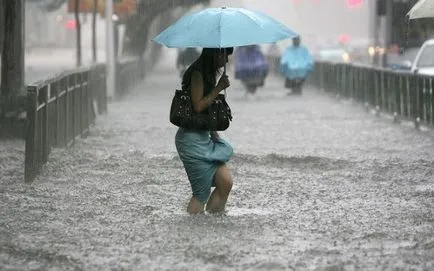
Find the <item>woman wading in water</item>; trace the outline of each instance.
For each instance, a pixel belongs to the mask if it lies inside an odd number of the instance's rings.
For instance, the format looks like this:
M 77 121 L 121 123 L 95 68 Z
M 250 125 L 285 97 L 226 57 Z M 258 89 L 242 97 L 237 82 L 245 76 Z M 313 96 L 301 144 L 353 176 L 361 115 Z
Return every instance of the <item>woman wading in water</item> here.
M 227 142 L 219 137 L 218 133 L 215 131 L 191 130 L 183 128 L 179 128 L 175 138 L 175 143 L 179 156 L 182 161 L 192 188 L 192 197 L 188 205 L 187 211 L 191 214 L 201 213 L 205 210 L 211 213 L 223 212 L 230 192 L 232 187 L 232 177 L 229 169 L 226 164 L 232 156 L 233 152 L 232 146 Z M 182 81 L 182 88 L 191 92 L 191 98 L 193 109 L 197 114 L 204 113 L 205 115 L 206 110 L 217 97 L 220 92 L 230 86 L 227 74 L 223 74 L 217 82 L 217 77 L 221 68 L 228 62 L 228 55 L 232 54 L 234 48 L 226 48 L 226 55 L 224 49 L 204 48 L 200 56 L 185 72 Z M 211 187 L 215 188 L 211 194 Z

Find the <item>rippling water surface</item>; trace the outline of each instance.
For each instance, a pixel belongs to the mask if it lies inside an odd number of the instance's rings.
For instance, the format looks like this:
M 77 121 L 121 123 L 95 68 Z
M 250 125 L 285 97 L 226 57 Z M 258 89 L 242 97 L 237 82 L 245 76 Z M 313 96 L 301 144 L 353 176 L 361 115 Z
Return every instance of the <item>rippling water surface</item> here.
M 174 146 L 175 127 L 168 122 L 168 111 L 174 88 L 178 87 L 176 74 L 163 65 L 140 86 L 132 97 L 110 105 L 108 114 L 99 118 L 89 137 L 80 140 L 70 149 L 54 150 L 46 167 L 34 183 L 27 185 L 22 182 L 23 173 L 14 166 L 22 166 L 23 142 L 11 141 L 1 151 L 2 164 L 0 188 L 0 269 L 5 270 L 317 270 L 368 270 L 399 269 L 434 270 L 434 142 L 432 132 L 418 132 L 404 125 L 394 125 L 384 118 L 377 118 L 363 111 L 359 105 L 337 101 L 309 88 L 302 97 L 286 96 L 281 78 L 269 78 L 266 89 L 260 89 L 256 97 L 245 98 L 241 86 L 233 79 L 228 98 L 234 112 L 234 121 L 224 135 L 234 145 L 235 154 L 230 164 L 234 178 L 234 188 L 229 200 L 226 214 L 189 216 L 184 212 L 190 193 L 189 183 Z

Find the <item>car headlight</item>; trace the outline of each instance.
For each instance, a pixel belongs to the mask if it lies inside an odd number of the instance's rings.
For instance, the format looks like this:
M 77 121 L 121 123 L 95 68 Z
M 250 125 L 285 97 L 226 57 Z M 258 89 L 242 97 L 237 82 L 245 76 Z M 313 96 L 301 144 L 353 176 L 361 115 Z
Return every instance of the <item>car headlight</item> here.
M 370 46 L 372 47 L 369 47 L 368 52 L 371 57 L 374 56 L 376 51 L 374 47 Z
M 342 57 L 344 62 L 349 62 L 350 61 L 350 57 L 348 53 L 346 52 L 344 53 L 343 53 Z

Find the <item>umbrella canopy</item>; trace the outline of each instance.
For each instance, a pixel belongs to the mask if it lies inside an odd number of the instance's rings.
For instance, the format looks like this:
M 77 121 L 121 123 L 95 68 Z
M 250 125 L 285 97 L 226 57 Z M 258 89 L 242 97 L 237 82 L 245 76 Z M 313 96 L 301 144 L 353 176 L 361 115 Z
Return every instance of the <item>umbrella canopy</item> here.
M 211 48 L 220 48 L 270 43 L 297 36 L 297 34 L 273 18 L 260 12 L 256 12 L 241 8 L 208 8 L 203 10 L 183 17 L 158 35 L 152 40 L 170 48 L 194 47 Z
M 408 13 L 407 15 L 408 15 L 410 19 L 414 19 L 423 18 L 434 17 L 434 0 L 419 0 L 411 9 Z

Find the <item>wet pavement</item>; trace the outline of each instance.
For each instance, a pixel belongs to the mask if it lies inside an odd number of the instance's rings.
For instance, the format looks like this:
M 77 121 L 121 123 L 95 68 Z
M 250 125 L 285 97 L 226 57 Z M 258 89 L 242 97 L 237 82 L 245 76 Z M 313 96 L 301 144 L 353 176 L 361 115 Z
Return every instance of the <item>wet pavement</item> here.
M 0 270 L 434 270 L 434 137 L 432 131 L 417 131 L 408 126 L 392 124 L 390 120 L 366 113 L 360 105 L 342 102 L 311 89 L 306 89 L 302 96 L 287 96 L 280 78 L 270 78 L 255 97 L 245 97 L 241 84 L 233 79 L 228 94 L 228 100 L 233 110 L 234 120 L 224 135 L 233 145 L 235 153 L 230 165 L 235 181 L 225 215 L 187 215 L 185 209 L 191 193 L 188 181 L 174 145 L 175 127 L 168 122 L 168 114 L 173 91 L 179 84 L 177 75 L 168 63 L 163 62 L 129 98 L 110 104 L 108 115 L 99 117 L 89 137 L 77 141 L 71 149 L 55 149 L 40 176 L 30 186 L 23 183 L 23 172 L 11 166 L 0 167 Z M 5 148 L 0 156 L 11 165 L 22 163 L 22 144 L 18 141 L 10 141 L 7 148 L 17 156 L 10 156 Z

